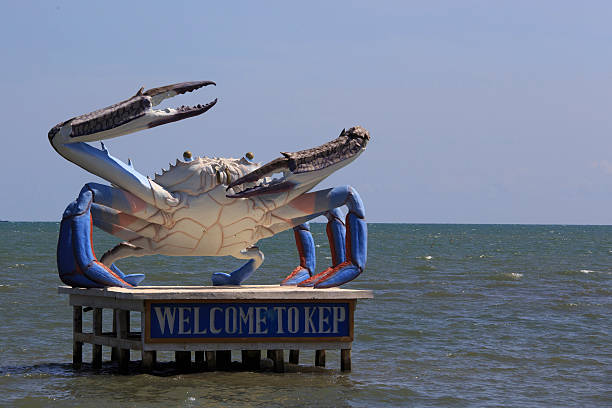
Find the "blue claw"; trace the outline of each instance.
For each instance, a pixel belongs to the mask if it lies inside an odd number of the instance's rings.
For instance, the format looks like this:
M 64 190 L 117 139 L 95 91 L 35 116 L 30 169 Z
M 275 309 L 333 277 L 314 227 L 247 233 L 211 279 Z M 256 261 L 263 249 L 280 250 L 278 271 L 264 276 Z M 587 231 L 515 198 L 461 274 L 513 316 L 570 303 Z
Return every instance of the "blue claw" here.
M 235 285 L 239 285 L 249 277 L 255 270 L 254 263 L 255 265 L 255 260 L 251 259 L 238 269 L 230 274 L 225 273 L 221 272 L 217 272 L 212 275 L 212 280 L 213 286 Z

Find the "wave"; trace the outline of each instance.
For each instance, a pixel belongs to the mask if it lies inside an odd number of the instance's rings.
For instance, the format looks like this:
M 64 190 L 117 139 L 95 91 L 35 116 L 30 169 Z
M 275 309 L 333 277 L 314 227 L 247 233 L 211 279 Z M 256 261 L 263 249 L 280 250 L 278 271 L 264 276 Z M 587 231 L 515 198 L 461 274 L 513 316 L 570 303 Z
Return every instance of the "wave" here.
M 418 265 L 413 267 L 414 270 L 425 271 L 435 271 L 436 269 L 434 266 L 430 265 Z
M 571 270 L 563 270 L 559 272 L 559 274 L 567 276 L 580 276 L 585 275 L 600 274 L 604 274 L 605 272 L 591 269 L 581 269 L 577 270 L 573 269 Z M 612 274 L 612 272 L 607 272 L 608 273 L 606 274 Z
M 505 272 L 503 273 L 497 273 L 493 275 L 488 276 L 489 281 L 490 280 L 499 281 L 517 281 L 522 279 L 523 275 L 524 274 L 520 273 L 511 272 L 509 273 Z

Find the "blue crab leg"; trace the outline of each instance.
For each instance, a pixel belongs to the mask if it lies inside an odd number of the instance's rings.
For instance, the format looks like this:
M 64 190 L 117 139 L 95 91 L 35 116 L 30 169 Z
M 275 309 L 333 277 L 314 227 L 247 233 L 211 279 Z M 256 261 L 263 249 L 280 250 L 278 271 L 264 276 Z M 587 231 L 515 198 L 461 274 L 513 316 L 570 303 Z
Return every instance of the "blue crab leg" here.
M 141 236 L 134 231 L 122 225 L 122 224 L 127 216 L 109 207 L 93 203 L 91 207 L 91 212 L 94 225 L 102 230 L 115 236 L 123 240 L 128 241 L 139 238 Z
M 344 224 L 342 221 L 342 214 L 339 209 L 335 208 L 325 213 L 325 215 L 328 219 L 326 230 L 330 246 L 330 250 L 332 258 L 332 266 L 317 274 L 312 276 L 308 279 L 297 283 L 298 286 L 303 287 L 315 286 L 314 284 L 328 275 L 332 274 L 335 268 L 342 264 L 346 261 L 345 241 L 346 229 Z
M 63 215 L 60 227 L 60 234 L 57 251 L 57 261 L 60 278 L 65 283 L 73 287 L 99 288 L 108 286 L 131 287 L 139 283 L 145 276 L 140 274 L 126 276 L 117 268 L 113 265 L 109 268 L 97 260 L 93 248 L 91 238 L 93 223 L 90 211 L 93 199 L 93 195 L 89 189 L 83 189 L 76 201 L 69 204 Z
M 364 270 L 367 258 L 367 225 L 365 221 L 365 209 L 357 191 L 348 185 L 305 194 L 297 198 L 287 205 L 278 209 L 273 212 L 275 216 L 290 218 L 307 217 L 311 215 L 317 215 L 341 206 L 346 205 L 349 211 L 346 217 L 346 261 L 339 264 L 323 275 L 317 275 L 321 278 L 313 282 L 315 288 L 323 288 L 339 286 L 354 279 Z M 333 239 L 330 246 L 337 245 Z
M 94 202 L 91 208 L 94 225 L 107 232 L 128 242 L 119 244 L 107 252 L 99 260 L 107 266 L 122 258 L 132 256 L 144 256 L 156 253 L 157 245 L 154 240 L 159 240 L 171 233 L 170 229 L 165 228 L 163 224 L 167 221 L 161 211 L 131 194 L 117 188 L 96 183 L 87 183 L 83 189 L 90 189 L 94 196 Z M 183 252 L 190 252 L 192 248 L 182 248 Z M 167 242 L 171 247 L 171 241 Z M 193 237 L 193 242 L 197 241 Z
M 164 210 L 168 210 L 178 205 L 179 199 L 149 178 L 144 176 L 125 163 L 109 154 L 108 150 L 103 145 L 103 151 L 83 142 L 73 142 L 64 144 L 58 143 L 53 145 L 58 152 L 64 157 L 94 174 L 107 180 L 119 187 L 129 192 L 134 196 L 153 207 Z
M 87 183 L 84 188 L 91 190 L 94 196 L 94 205 L 96 204 L 111 208 L 121 213 L 119 225 L 123 227 L 132 229 L 141 227 L 146 224 L 151 223 L 163 225 L 165 220 L 159 209 L 128 192 L 114 187 L 97 183 Z M 96 218 L 93 219 L 95 224 Z
M 264 255 L 257 247 L 252 247 L 244 250 L 238 254 L 232 255 L 236 258 L 241 259 L 250 259 L 245 264 L 236 270 L 229 274 L 221 272 L 217 272 L 212 275 L 213 286 L 232 285 L 239 285 L 243 282 L 263 263 Z
M 314 241 L 310 231 L 309 223 L 304 223 L 293 228 L 296 244 L 298 250 L 300 261 L 300 265 L 294 269 L 292 273 L 287 276 L 280 284 L 284 286 L 295 285 L 311 277 L 314 273 L 316 266 L 316 258 Z
M 346 230 L 345 225 L 342 221 L 342 214 L 338 208 L 335 208 L 325 213 L 328 220 L 328 223 L 326 227 L 326 231 L 330 245 L 331 254 L 332 256 L 332 266 L 334 267 L 346 261 L 345 244 L 345 240 Z
M 314 288 L 326 288 L 339 286 L 356 278 L 364 270 L 367 258 L 367 225 L 364 219 L 360 217 L 355 213 L 349 212 L 346 218 L 347 232 L 346 239 L 347 261 L 335 267 L 314 284 Z

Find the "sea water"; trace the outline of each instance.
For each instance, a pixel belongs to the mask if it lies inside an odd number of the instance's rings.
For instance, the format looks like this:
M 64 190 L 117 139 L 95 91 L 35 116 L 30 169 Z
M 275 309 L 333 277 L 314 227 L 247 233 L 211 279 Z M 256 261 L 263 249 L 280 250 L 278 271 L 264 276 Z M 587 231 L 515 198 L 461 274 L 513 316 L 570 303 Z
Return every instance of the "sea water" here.
M 327 369 L 314 369 L 314 352 L 301 351 L 301 369 L 286 374 L 240 371 L 179 374 L 170 370 L 149 374 L 118 375 L 110 363 L 95 371 L 87 363 L 79 372 L 72 369 L 72 311 L 66 296 L 57 294 L 58 277 L 54 259 L 59 223 L 2 223 L 0 230 L 0 405 L 14 406 L 147 407 L 200 406 L 437 406 L 448 407 L 479 406 L 612 406 L 612 226 L 369 224 L 368 270 L 344 287 L 373 290 L 375 299 L 357 302 L 351 373 L 339 372 L 339 352 L 327 351 Z M 212 272 L 235 270 L 241 261 L 230 258 L 154 256 L 121 260 L 118 264 L 126 273 L 146 273 L 146 285 L 208 285 Z M 254 284 L 279 283 L 298 263 L 292 232 L 286 232 L 258 243 L 266 257 L 265 263 L 247 282 Z M 318 272 L 332 262 L 323 224 L 311 225 L 317 248 Z M 118 241 L 98 231 L 94 235 L 96 252 L 100 255 Z M 173 353 L 160 353 L 159 361 L 172 361 Z M 91 347 L 84 345 L 84 362 L 90 361 Z M 84 313 L 85 329 L 91 327 L 91 313 Z M 139 360 L 139 353 L 132 352 L 132 360 Z

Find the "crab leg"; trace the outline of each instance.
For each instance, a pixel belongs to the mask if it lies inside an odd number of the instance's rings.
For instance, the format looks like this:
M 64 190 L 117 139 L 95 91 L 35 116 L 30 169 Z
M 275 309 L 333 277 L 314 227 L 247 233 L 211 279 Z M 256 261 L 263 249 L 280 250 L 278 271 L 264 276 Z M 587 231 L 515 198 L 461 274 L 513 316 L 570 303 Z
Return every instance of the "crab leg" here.
M 91 288 L 97 288 L 109 286 L 131 287 L 137 285 L 145 276 L 141 274 L 125 275 L 113 265 L 108 267 L 98 261 L 93 250 L 91 236 L 93 224 L 90 212 L 93 196 L 90 190 L 84 188 L 75 202 L 70 203 L 64 213 L 60 227 L 60 233 L 57 251 L 57 261 L 60 278 L 65 283 L 72 286 Z
M 280 284 L 283 286 L 295 285 L 310 278 L 315 273 L 316 263 L 315 244 L 309 228 L 309 223 L 304 223 L 293 228 L 296 244 L 298 250 L 300 261 L 300 265 L 295 268 Z
M 332 258 L 332 266 L 334 267 L 344 262 L 346 258 L 345 249 L 345 240 L 346 230 L 345 225 L 342 220 L 342 214 L 337 207 L 325 213 L 328 220 L 326 231 L 330 245 Z
M 65 144 L 58 143 L 53 145 L 58 152 L 67 159 L 71 161 L 90 172 L 109 181 L 113 184 L 128 191 L 141 200 L 151 205 L 164 210 L 169 210 L 177 205 L 179 201 L 177 197 L 174 196 L 149 178 L 142 175 L 120 160 L 110 155 L 108 151 L 105 147 L 101 150 L 82 142 L 74 142 Z
M 346 245 L 345 241 L 346 231 L 345 224 L 341 221 L 342 214 L 337 208 L 324 213 L 328 219 L 326 230 L 330 246 L 330 250 L 332 257 L 332 266 L 317 274 L 307 279 L 297 283 L 298 286 L 305 287 L 314 286 L 316 283 L 329 275 L 334 274 L 336 269 L 346 262 Z
M 106 265 L 112 265 L 116 261 L 128 257 L 140 257 L 148 255 L 153 255 L 156 253 L 151 251 L 144 248 L 138 247 L 128 242 L 121 242 L 111 249 L 105 252 L 101 258 L 100 257 L 100 262 Z
M 139 238 L 141 235 L 140 231 L 149 225 L 147 222 L 126 214 L 119 212 L 112 208 L 93 203 L 91 209 L 94 225 L 106 232 L 126 241 L 133 240 Z M 138 228 L 133 228 L 140 224 Z
M 367 225 L 365 221 L 365 210 L 359 194 L 350 185 L 304 194 L 286 206 L 278 209 L 273 212 L 275 216 L 291 218 L 305 217 L 323 214 L 336 208 L 346 205 L 349 211 L 346 217 L 346 260 L 342 261 L 342 252 L 337 249 L 341 246 L 341 228 L 335 220 L 339 213 L 330 213 L 328 225 L 328 235 L 333 258 L 335 253 L 336 258 L 332 267 L 302 283 L 303 287 L 314 285 L 315 288 L 324 288 L 338 286 L 355 279 L 365 268 L 367 256 Z
M 230 285 L 239 285 L 244 281 L 263 263 L 264 255 L 257 247 L 251 247 L 232 255 L 236 258 L 241 259 L 250 259 L 243 266 L 229 274 L 221 272 L 214 273 L 212 277 L 213 286 Z
M 166 224 L 168 220 L 159 209 L 128 192 L 109 186 L 97 183 L 87 183 L 84 188 L 91 190 L 93 194 L 95 204 L 110 208 L 121 214 L 118 224 L 125 228 L 138 229 L 147 224 L 152 223 L 162 225 Z M 94 224 L 98 218 L 94 216 Z M 106 231 L 112 234 L 112 231 Z

